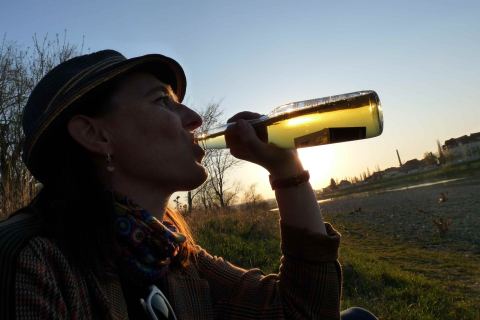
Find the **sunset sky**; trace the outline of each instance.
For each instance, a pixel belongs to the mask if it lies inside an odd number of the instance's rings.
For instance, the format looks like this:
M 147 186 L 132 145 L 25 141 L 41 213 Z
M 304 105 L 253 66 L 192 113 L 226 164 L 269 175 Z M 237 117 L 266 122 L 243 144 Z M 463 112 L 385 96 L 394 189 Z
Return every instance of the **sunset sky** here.
M 188 82 L 186 104 L 199 110 L 211 102 L 220 102 L 226 118 L 244 109 L 267 114 L 273 107 L 289 102 L 367 89 L 378 91 L 384 112 L 384 133 L 379 137 L 368 140 L 300 150 L 300 155 L 311 176 L 311 184 L 317 188 L 325 186 L 332 176 L 339 179 L 360 174 L 368 168 L 398 166 L 395 149 L 399 150 L 402 160 L 421 157 L 425 151 L 436 151 L 436 141 L 480 131 L 480 1 L 289 1 L 267 0 L 219 1 L 126 1 L 122 0 L 84 1 L 10 1 L 2 0 L 0 7 L 0 31 L 7 40 L 28 47 L 35 32 L 39 35 L 61 33 L 66 29 L 69 42 L 80 44 L 84 36 L 85 53 L 109 48 L 118 50 L 128 57 L 151 53 L 161 53 L 175 58 L 185 69 Z M 251 165 L 243 165 L 232 175 L 232 179 L 239 179 L 245 187 L 252 183 L 268 197 L 272 197 L 266 171 Z

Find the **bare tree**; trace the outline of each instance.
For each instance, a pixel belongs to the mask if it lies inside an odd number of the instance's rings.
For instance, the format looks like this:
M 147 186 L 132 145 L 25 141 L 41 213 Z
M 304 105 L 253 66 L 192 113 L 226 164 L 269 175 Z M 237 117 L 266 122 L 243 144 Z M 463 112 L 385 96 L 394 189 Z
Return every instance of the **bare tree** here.
M 256 184 L 252 184 L 244 191 L 243 196 L 243 201 L 245 206 L 247 210 L 253 213 L 254 213 L 260 204 L 263 200 L 263 198 L 261 194 L 257 192 L 257 186 Z
M 337 188 L 337 181 L 333 178 L 331 178 L 329 187 L 331 191 L 332 190 L 336 190 Z
M 226 208 L 231 208 L 239 199 L 240 192 L 241 188 L 241 185 L 239 181 L 234 181 L 234 182 L 230 184 L 227 191 L 225 191 L 224 196 L 224 203 Z
M 207 160 L 205 164 L 209 175 L 208 185 L 212 188 L 216 196 L 216 200 L 220 203 L 220 207 L 224 208 L 228 205 L 227 198 L 227 193 L 230 189 L 227 182 L 227 175 L 228 171 L 238 165 L 241 161 L 231 156 L 228 150 L 216 149 L 211 151 L 211 155 Z
M 189 191 L 188 195 L 191 202 L 189 206 L 189 212 L 191 212 L 193 207 L 197 208 L 201 208 L 203 211 L 208 212 L 214 209 L 214 197 L 213 193 L 211 189 L 207 187 L 207 183 L 204 183 L 203 185 L 193 191 Z
M 79 52 L 76 46 L 69 44 L 66 40 L 66 31 L 62 40 L 58 34 L 52 41 L 46 35 L 41 41 L 34 35 L 32 48 L 23 49 L 15 43 L 7 41 L 5 36 L 0 45 L 0 218 L 24 205 L 31 199 L 35 192 L 35 181 L 21 161 L 21 150 L 23 138 L 23 133 L 21 121 L 23 109 L 34 86 L 49 70 L 59 63 L 71 58 Z
M 220 149 L 207 149 L 203 162 L 208 172 L 209 176 L 208 180 L 200 187 L 192 191 L 187 193 L 187 200 L 190 212 L 192 209 L 195 197 L 199 196 L 203 209 L 208 211 L 215 208 L 225 208 L 234 202 L 239 189 L 238 185 L 228 183 L 227 175 L 229 171 L 240 163 L 241 161 L 231 156 L 228 150 Z M 203 110 L 199 112 L 203 119 L 203 123 L 199 130 L 204 131 L 212 128 L 218 125 L 223 112 L 221 111 L 219 103 L 211 103 Z
M 222 111 L 220 110 L 219 103 L 211 103 L 203 110 L 199 111 L 200 116 L 202 117 L 202 125 L 196 131 L 203 132 L 209 130 L 217 125 L 222 114 Z M 198 188 L 187 193 L 187 198 L 188 212 L 191 213 L 195 197 L 200 196 L 200 202 L 204 210 L 206 211 L 210 209 L 211 199 L 210 195 L 207 189 L 207 184 L 205 183 Z M 208 160 L 211 155 L 211 150 L 207 150 L 203 161 L 208 163 Z
M 430 165 L 436 165 L 439 163 L 439 159 L 432 153 L 434 152 L 425 152 L 422 160 L 425 164 Z
M 439 140 L 437 138 L 436 144 L 437 142 L 438 157 L 438 161 L 440 165 L 442 165 L 446 163 L 446 157 L 443 149 L 441 144 Z

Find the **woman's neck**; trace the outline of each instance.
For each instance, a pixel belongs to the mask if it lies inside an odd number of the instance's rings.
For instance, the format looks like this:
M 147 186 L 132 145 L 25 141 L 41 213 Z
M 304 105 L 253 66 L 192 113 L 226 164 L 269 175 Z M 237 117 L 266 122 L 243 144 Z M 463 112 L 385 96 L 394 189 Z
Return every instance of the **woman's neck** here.
M 159 187 L 158 184 L 153 185 L 147 181 L 140 181 L 130 176 L 123 174 L 116 170 L 113 172 L 107 172 L 103 170 L 100 173 L 101 180 L 107 188 L 122 195 L 126 196 L 132 200 L 137 204 L 148 211 L 156 218 L 161 221 L 163 221 L 168 202 L 173 192 L 168 191 L 164 188 Z
M 137 204 L 146 210 L 156 218 L 161 221 L 163 220 L 165 213 L 171 194 L 164 192 L 160 191 L 152 192 L 152 189 L 147 190 L 140 188 L 135 188 L 130 185 L 128 188 L 123 188 L 120 186 L 115 186 L 113 191 L 130 198 L 133 202 Z

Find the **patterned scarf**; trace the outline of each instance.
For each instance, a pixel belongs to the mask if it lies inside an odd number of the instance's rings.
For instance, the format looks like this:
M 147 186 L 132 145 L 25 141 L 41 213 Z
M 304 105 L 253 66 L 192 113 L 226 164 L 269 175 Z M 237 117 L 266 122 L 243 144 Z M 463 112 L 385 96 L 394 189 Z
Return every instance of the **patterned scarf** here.
M 144 209 L 125 196 L 114 194 L 114 200 L 115 214 L 114 219 L 117 241 L 120 247 L 120 265 L 124 272 L 134 281 L 140 281 L 145 284 L 150 284 L 155 282 L 161 278 L 166 272 L 171 261 L 178 253 L 186 238 L 183 234 L 179 233 L 175 225 L 167 221 L 161 222 Z

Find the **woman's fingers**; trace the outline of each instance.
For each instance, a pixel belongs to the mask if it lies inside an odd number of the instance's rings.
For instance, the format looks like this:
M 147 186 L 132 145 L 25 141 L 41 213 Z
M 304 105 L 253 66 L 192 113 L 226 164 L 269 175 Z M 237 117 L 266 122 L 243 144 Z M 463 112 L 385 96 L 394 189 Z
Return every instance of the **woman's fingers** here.
M 239 129 L 239 133 L 240 139 L 243 143 L 251 146 L 255 148 L 258 148 L 262 143 L 257 134 L 254 128 L 247 121 L 243 119 L 238 119 L 237 124 Z
M 227 123 L 235 122 L 240 119 L 245 119 L 247 120 L 256 119 L 262 116 L 261 114 L 247 111 L 244 111 L 236 114 L 232 117 L 227 120 Z
M 264 116 L 258 113 L 248 111 L 244 111 L 234 115 L 234 116 L 227 120 L 227 123 L 231 123 L 238 122 L 240 119 L 249 120 L 257 119 Z M 267 132 L 265 127 L 259 126 L 260 127 L 252 128 L 256 131 L 256 135 L 262 142 L 267 142 Z
M 242 144 L 243 145 L 251 147 L 257 143 L 261 143 L 253 127 L 244 119 L 241 118 L 237 120 L 233 120 L 237 123 L 227 128 L 225 135 L 228 143 L 228 147 L 230 147 Z
M 261 126 L 254 128 L 248 120 L 259 118 L 262 115 L 252 112 L 240 112 L 228 120 L 228 122 L 236 122 L 227 128 L 225 135 L 227 145 L 232 155 L 240 159 L 246 160 L 260 165 L 270 171 L 282 166 L 284 162 L 289 163 L 296 159 L 296 155 L 292 150 L 282 149 L 268 143 L 268 137 L 266 128 Z
M 229 148 L 232 155 L 240 159 L 246 160 L 260 165 L 268 170 L 276 170 L 286 164 L 295 162 L 296 157 L 296 153 L 294 150 L 290 150 L 279 148 L 262 140 L 259 136 L 258 128 L 256 129 L 245 119 L 241 118 L 233 121 L 237 122 L 226 129 L 225 136 L 228 148 Z

